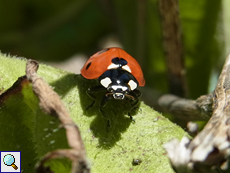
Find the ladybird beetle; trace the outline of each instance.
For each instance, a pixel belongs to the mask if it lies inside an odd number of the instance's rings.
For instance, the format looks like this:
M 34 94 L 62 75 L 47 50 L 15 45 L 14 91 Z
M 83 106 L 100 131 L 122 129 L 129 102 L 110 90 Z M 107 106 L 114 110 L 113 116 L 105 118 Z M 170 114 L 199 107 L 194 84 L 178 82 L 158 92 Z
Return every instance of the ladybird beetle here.
M 107 101 L 108 101 L 112 98 L 119 100 L 127 99 L 133 101 L 131 105 L 130 112 L 138 103 L 141 95 L 140 91 L 136 89 L 139 86 L 145 86 L 145 81 L 142 70 L 140 66 L 136 60 L 126 52 L 122 48 L 112 47 L 111 48 L 107 48 L 100 51 L 91 56 L 82 68 L 81 70 L 81 74 L 84 78 L 89 79 L 98 79 L 101 85 L 92 87 L 87 90 L 87 93 L 94 101 L 88 108 L 93 106 L 95 102 L 96 98 L 93 94 L 94 93 L 102 91 L 106 91 L 106 93 L 102 99 L 100 105 L 100 111 L 102 115 L 106 117 L 105 113 L 102 109 L 105 105 Z M 131 115 L 128 113 L 131 119 L 133 120 Z

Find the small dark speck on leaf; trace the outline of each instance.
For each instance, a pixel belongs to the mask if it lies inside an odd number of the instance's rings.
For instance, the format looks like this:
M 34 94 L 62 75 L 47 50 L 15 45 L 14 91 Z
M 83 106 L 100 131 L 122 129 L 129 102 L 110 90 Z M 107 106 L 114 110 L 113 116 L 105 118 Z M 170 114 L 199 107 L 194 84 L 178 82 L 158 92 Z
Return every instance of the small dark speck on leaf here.
M 133 166 L 140 165 L 142 161 L 142 160 L 138 158 L 134 158 L 132 162 L 132 164 Z

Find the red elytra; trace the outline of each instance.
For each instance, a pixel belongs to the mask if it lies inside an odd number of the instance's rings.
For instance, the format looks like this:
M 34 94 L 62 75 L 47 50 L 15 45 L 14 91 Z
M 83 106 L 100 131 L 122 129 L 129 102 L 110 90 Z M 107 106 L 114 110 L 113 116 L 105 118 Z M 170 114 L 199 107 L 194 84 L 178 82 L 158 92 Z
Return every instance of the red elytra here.
M 87 79 L 95 79 L 100 77 L 104 72 L 108 70 L 108 66 L 112 64 L 112 59 L 117 57 L 125 59 L 127 61 L 127 65 L 128 65 L 131 71 L 131 74 L 135 77 L 139 84 L 139 86 L 143 86 L 145 85 L 145 81 L 142 70 L 138 62 L 130 55 L 122 49 L 120 48 L 115 47 L 111 47 L 111 48 L 104 49 L 96 53 L 88 59 L 88 60 L 84 65 L 81 70 L 81 75 Z

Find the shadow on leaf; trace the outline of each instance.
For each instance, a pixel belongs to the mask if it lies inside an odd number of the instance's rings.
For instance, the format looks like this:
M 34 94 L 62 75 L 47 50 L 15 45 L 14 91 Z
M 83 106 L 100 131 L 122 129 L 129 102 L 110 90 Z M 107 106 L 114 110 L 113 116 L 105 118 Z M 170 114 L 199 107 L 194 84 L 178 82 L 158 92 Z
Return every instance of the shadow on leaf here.
M 105 93 L 99 93 L 94 95 L 98 98 L 92 108 L 85 110 L 93 101 L 93 99 L 89 97 L 86 93 L 87 89 L 93 86 L 99 85 L 98 80 L 90 80 L 84 79 L 81 75 L 69 74 L 50 84 L 59 95 L 63 97 L 67 94 L 69 90 L 75 87 L 78 87 L 80 99 L 80 104 L 83 110 L 84 115 L 89 117 L 94 116 L 95 118 L 91 123 L 89 127 L 93 134 L 93 136 L 99 139 L 99 146 L 97 147 L 101 147 L 104 149 L 108 149 L 114 146 L 121 138 L 121 134 L 127 130 L 130 125 L 132 125 L 132 121 L 128 115 L 128 113 L 130 106 L 130 102 L 126 100 L 115 100 L 113 99 L 109 101 L 103 109 L 107 115 L 107 116 L 107 119 L 99 112 L 99 106 L 101 99 Z M 136 109 L 131 111 L 131 115 L 133 116 L 137 113 L 138 109 Z M 109 128 L 107 120 L 108 119 L 110 123 L 110 127 Z M 139 102 L 137 106 L 139 108 Z

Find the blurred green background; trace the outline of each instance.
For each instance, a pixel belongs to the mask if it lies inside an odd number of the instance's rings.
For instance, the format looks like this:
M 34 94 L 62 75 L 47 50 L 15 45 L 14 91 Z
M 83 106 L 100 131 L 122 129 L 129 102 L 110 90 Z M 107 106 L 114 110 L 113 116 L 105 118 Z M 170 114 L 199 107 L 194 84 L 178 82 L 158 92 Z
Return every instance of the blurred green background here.
M 159 14 L 158 0 L 127 0 L 123 1 L 119 0 L 61 0 L 0 0 L 0 49 L 2 53 L 20 56 L 37 60 L 44 62 L 59 62 L 64 61 L 77 54 L 82 54 L 86 57 L 90 56 L 107 45 L 108 40 L 113 40 L 108 46 L 119 45 L 140 62 L 143 69 L 146 81 L 146 91 L 153 93 L 168 93 L 169 89 L 167 84 L 166 65 L 162 40 L 161 18 Z M 186 78 L 188 85 L 188 97 L 194 99 L 213 90 L 215 86 L 225 58 L 230 49 L 230 13 L 228 9 L 230 2 L 229 0 L 194 0 L 186 1 L 180 0 L 179 2 L 182 37 L 186 71 Z

